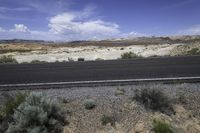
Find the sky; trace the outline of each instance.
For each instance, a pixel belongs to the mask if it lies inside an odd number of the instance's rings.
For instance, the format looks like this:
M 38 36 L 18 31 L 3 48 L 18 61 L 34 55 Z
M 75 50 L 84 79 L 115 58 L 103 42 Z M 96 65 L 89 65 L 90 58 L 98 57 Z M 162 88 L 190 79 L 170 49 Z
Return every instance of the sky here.
M 200 0 L 0 0 L 0 39 L 29 39 L 40 40 L 61 41 L 84 40 L 97 40 L 117 38 L 126 38 L 142 36 L 160 36 L 183 35 L 200 35 Z

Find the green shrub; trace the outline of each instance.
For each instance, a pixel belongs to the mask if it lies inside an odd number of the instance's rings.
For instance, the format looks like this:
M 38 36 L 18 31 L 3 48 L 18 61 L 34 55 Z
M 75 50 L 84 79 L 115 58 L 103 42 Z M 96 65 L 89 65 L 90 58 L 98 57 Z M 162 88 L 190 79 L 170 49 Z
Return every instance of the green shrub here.
M 125 52 L 127 53 L 123 53 L 121 56 L 121 59 L 131 59 L 141 57 L 136 54 L 132 52 Z
M 11 56 L 7 56 L 3 55 L 5 56 L 0 57 L 0 63 L 18 63 L 16 59 Z
M 199 55 L 200 54 L 200 50 L 197 48 L 192 48 L 191 50 L 187 51 L 187 53 L 185 54 L 190 55 Z
M 49 62 L 37 60 L 33 60 L 29 63 L 36 64 L 40 64 L 47 63 Z
M 94 61 L 101 61 L 105 59 L 99 58 L 98 58 Z
M 10 117 L 14 112 L 19 105 L 23 102 L 24 102 L 26 98 L 29 94 L 27 93 L 23 93 L 19 92 L 17 93 L 15 94 L 17 95 L 7 95 L 5 96 L 6 100 L 4 104 L 1 109 L 1 116 L 4 118 Z
M 171 99 L 165 94 L 161 91 L 157 89 L 142 89 L 141 91 L 137 90 L 136 89 L 134 99 L 144 105 L 146 108 L 151 109 L 157 111 L 159 111 L 163 113 L 168 114 L 174 113 L 174 111 L 171 103 Z
M 115 126 L 115 124 L 116 120 L 114 116 L 103 115 L 101 119 L 101 124 L 103 125 L 107 125 L 109 123 L 112 125 L 110 126 Z
M 91 110 L 91 109 L 95 108 L 96 104 L 96 102 L 92 99 L 86 99 L 84 102 L 85 109 Z
M 83 58 L 78 58 L 77 62 L 78 61 L 85 61 L 85 59 Z
M 17 52 L 21 53 L 33 51 L 29 49 L 0 49 L 0 54 L 10 53 L 13 52 Z
M 117 88 L 117 90 L 115 92 L 115 96 L 124 95 L 124 94 L 126 91 L 122 88 Z
M 70 62 L 74 62 L 74 60 L 72 58 L 68 57 L 68 61 Z
M 28 95 L 28 93 L 21 93 L 19 92 L 14 95 L 6 94 L 4 96 L 5 100 L 6 99 L 4 104 L 3 105 L 0 110 L 0 133 L 6 131 L 9 125 L 9 123 L 13 122 L 13 116 L 14 112 L 21 103 L 25 101 L 25 100 Z
M 64 115 L 61 108 L 57 102 L 51 99 L 40 93 L 31 93 L 26 99 L 23 103 L 22 102 L 14 112 L 13 118 L 13 122 L 9 123 L 9 127 L 6 132 L 7 133 L 61 133 L 63 129 L 63 125 L 67 124 L 66 123 Z
M 171 129 L 170 125 L 162 121 L 154 119 L 153 124 L 153 129 L 155 133 L 173 133 L 172 129 Z

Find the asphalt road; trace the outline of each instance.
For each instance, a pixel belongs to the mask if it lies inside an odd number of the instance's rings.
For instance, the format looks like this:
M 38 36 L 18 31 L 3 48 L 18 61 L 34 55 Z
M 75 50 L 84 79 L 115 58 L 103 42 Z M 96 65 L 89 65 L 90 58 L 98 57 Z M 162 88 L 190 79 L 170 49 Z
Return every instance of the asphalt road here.
M 0 65 L 0 85 L 9 84 L 13 84 L 36 83 L 43 83 L 60 82 L 83 81 L 111 80 L 130 79 L 155 78 L 159 78 L 182 77 L 193 77 L 200 76 L 200 56 L 192 56 L 188 57 L 171 57 L 155 58 L 143 59 L 123 60 L 101 61 L 77 62 L 60 63 L 38 64 L 4 64 Z

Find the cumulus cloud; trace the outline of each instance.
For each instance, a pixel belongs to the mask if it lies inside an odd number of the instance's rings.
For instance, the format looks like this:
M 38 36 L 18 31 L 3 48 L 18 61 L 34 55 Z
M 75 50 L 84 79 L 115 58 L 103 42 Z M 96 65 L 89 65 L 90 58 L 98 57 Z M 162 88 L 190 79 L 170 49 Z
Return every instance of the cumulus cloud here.
M 14 27 L 14 29 L 9 30 L 12 32 L 29 32 L 29 29 L 27 28 L 28 27 L 22 24 L 15 24 Z
M 96 11 L 95 12 L 96 8 L 94 5 L 89 5 L 81 11 L 74 11 L 61 13 L 56 15 L 51 15 L 53 16 L 48 19 L 48 24 L 49 30 L 45 31 L 36 31 L 28 28 L 26 25 L 22 24 L 14 24 L 14 28 L 9 30 L 5 30 L 0 28 L 0 38 L 3 39 L 11 39 L 15 38 L 22 39 L 29 39 L 50 40 L 70 41 L 75 40 L 98 40 L 116 38 L 124 38 L 140 36 L 144 35 L 137 32 L 126 33 L 122 33 L 118 24 L 112 22 L 108 22 L 103 20 L 99 18 Z
M 200 23 L 199 25 L 195 25 L 188 28 L 184 30 L 179 31 L 178 33 L 181 34 L 196 35 L 199 35 L 200 33 Z
M 6 30 L 0 27 L 0 39 L 23 39 L 40 40 L 51 40 L 53 41 L 58 40 L 62 40 L 61 36 L 55 36 L 55 34 L 53 34 L 48 31 L 39 31 L 31 30 L 26 26 L 23 24 L 15 24 L 14 27 L 14 29 Z
M 119 27 L 117 24 L 109 22 L 105 22 L 105 21 L 99 19 L 95 20 L 86 20 L 82 19 L 84 18 L 90 14 L 89 10 L 85 10 L 85 12 L 81 13 L 77 13 L 69 12 L 71 13 L 66 12 L 61 14 L 59 14 L 51 18 L 50 18 L 49 22 L 50 32 L 57 34 L 70 35 L 74 34 L 75 36 L 79 35 L 79 37 L 86 37 L 90 36 L 90 38 L 99 37 L 110 37 L 120 33 L 119 28 Z

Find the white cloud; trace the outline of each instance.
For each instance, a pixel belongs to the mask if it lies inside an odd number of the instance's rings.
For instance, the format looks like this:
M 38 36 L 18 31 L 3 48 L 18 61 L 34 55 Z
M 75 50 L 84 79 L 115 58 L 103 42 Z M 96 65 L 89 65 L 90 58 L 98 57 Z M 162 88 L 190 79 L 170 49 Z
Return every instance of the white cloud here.
M 199 35 L 200 33 L 200 24 L 198 25 L 191 26 L 191 27 L 184 30 L 179 31 L 178 33 L 181 34 L 194 35 Z
M 48 31 L 36 31 L 28 29 L 28 27 L 23 24 L 15 24 L 14 27 L 15 27 L 14 29 L 6 30 L 0 27 L 0 39 L 23 39 L 40 40 L 51 40 L 53 41 L 58 40 L 62 40 L 61 36 L 55 36 L 55 34 L 53 34 Z
M 73 35 L 78 36 L 81 38 L 90 39 L 88 38 L 100 37 L 98 38 L 110 37 L 116 35 L 120 33 L 118 24 L 113 23 L 104 21 L 99 19 L 95 20 L 86 20 L 82 19 L 85 18 L 89 17 L 90 13 L 89 10 L 85 10 L 81 13 L 74 12 L 68 12 L 60 14 L 57 15 L 51 18 L 50 19 L 49 23 L 50 31 L 56 34 L 69 35 L 75 34 Z
M 3 32 L 0 33 L 0 39 L 11 39 L 15 38 L 22 39 L 29 39 L 50 40 L 70 41 L 75 40 L 94 40 L 92 39 L 98 40 L 116 38 L 126 38 L 139 36 L 143 36 L 144 35 L 137 32 L 125 33 L 121 32 L 119 27 L 116 23 L 104 21 L 98 17 L 95 5 L 87 5 L 86 8 L 81 11 L 66 12 L 55 15 L 52 17 L 48 19 L 48 24 L 49 30 L 47 31 L 35 31 L 31 29 L 29 29 L 26 25 L 22 24 L 15 24 L 13 29 L 7 30 L 1 29 L 0 27 L 0 31 L 5 31 L 3 35 Z
M 27 28 L 28 27 L 22 24 L 15 24 L 14 27 L 16 28 L 9 30 L 12 32 L 29 32 L 29 29 Z

